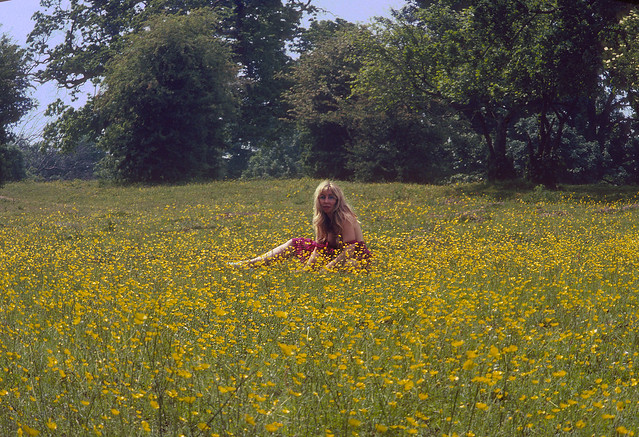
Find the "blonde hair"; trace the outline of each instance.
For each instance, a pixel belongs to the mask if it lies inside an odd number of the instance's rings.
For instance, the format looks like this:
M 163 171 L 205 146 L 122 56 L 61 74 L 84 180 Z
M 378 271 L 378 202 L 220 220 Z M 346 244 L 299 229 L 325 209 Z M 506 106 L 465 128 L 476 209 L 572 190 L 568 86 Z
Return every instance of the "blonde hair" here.
M 328 235 L 331 231 L 341 240 L 343 226 L 346 221 L 356 221 L 357 218 L 351 207 L 346 200 L 341 188 L 329 180 L 326 180 L 319 184 L 314 193 L 313 218 L 313 226 L 317 242 L 326 242 Z M 331 191 L 335 196 L 337 200 L 333 214 L 333 219 L 331 220 L 328 215 L 324 213 L 320 205 L 319 197 L 323 192 Z

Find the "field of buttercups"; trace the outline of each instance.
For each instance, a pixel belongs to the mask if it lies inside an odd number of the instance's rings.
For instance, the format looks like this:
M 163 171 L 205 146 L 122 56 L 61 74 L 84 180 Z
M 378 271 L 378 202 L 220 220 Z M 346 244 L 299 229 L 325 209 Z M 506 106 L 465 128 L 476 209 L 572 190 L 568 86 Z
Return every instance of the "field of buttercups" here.
M 295 260 L 256 270 L 229 268 L 226 262 L 254 256 L 294 236 L 311 237 L 311 197 L 318 180 L 223 182 L 166 187 L 116 187 L 87 182 L 9 184 L 0 191 L 0 425 L 5 435 L 249 436 L 260 435 L 310 436 L 387 435 L 458 436 L 634 435 L 639 433 L 639 199 L 635 190 L 599 192 L 492 189 L 481 185 L 439 187 L 395 184 L 341 184 L 359 217 L 376 262 L 369 272 L 320 274 L 302 270 Z

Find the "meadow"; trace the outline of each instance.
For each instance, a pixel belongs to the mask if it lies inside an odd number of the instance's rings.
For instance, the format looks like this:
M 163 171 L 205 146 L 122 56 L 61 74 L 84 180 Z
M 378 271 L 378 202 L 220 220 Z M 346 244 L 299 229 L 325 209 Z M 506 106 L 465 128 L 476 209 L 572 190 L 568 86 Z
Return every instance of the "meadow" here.
M 323 273 L 304 272 L 294 260 L 255 270 L 232 268 L 225 263 L 256 255 L 293 236 L 311 237 L 311 197 L 318 180 L 305 180 L 224 182 L 175 186 L 108 186 L 96 182 L 16 183 L 0 188 L 0 428 L 5 435 L 52 436 L 249 436 L 260 435 L 315 436 L 384 435 L 459 436 L 636 435 L 639 431 L 639 300 L 639 201 L 637 188 L 568 187 L 552 192 L 537 188 L 481 185 L 433 186 L 341 183 L 360 220 L 376 262 L 368 273 Z

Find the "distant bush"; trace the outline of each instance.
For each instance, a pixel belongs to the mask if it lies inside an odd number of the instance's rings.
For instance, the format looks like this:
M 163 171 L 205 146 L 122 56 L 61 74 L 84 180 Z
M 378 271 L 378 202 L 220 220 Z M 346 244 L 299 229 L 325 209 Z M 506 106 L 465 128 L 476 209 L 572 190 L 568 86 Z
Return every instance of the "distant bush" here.
M 295 138 L 286 138 L 268 147 L 263 147 L 256 152 L 250 157 L 247 169 L 241 174 L 245 178 L 292 178 L 299 177 L 300 173 L 300 161 L 299 163 L 300 149 Z
M 105 152 L 97 148 L 94 144 L 88 143 L 81 143 L 71 152 L 63 152 L 55 150 L 40 150 L 39 145 L 22 145 L 21 150 L 24 155 L 26 174 L 24 175 L 35 179 L 47 181 L 52 180 L 62 180 L 81 179 L 86 180 L 95 178 L 98 164 L 105 156 Z
M 26 176 L 24 154 L 16 145 L 0 146 L 0 175 L 2 175 L 0 180 L 7 181 L 18 181 L 24 179 Z

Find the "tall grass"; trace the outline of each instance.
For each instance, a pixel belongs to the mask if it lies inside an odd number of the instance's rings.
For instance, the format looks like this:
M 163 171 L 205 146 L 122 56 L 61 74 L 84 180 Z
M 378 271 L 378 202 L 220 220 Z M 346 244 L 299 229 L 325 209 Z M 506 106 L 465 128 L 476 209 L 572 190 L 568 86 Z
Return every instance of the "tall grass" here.
M 478 435 L 633 435 L 639 431 L 636 363 L 639 352 L 638 272 L 639 258 L 639 202 L 636 189 L 568 188 L 562 191 L 478 185 L 440 187 L 397 184 L 341 184 L 359 216 L 376 262 L 367 274 L 315 274 L 301 270 L 293 260 L 267 269 L 240 270 L 227 267 L 225 262 L 255 255 L 293 236 L 311 236 L 311 196 L 318 180 L 263 182 L 223 182 L 166 187 L 117 187 L 88 182 L 8 184 L 0 193 L 0 428 L 8 435 Z

